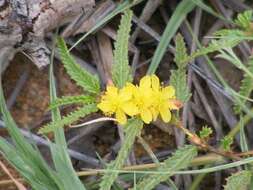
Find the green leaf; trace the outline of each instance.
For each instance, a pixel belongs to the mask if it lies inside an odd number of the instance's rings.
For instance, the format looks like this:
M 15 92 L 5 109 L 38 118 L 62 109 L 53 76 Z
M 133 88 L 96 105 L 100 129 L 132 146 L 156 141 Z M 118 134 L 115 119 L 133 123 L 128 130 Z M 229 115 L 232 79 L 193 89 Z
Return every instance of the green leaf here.
M 147 72 L 148 75 L 154 74 L 162 58 L 165 53 L 170 42 L 172 38 L 177 31 L 179 27 L 189 12 L 192 11 L 195 6 L 196 5 L 192 2 L 188 0 L 182 0 L 176 8 L 173 14 L 170 18 L 170 20 L 167 25 L 156 50 L 152 59 L 152 61 Z
M 23 156 L 21 152 L 17 151 L 17 149 L 6 141 L 6 140 L 1 137 L 0 138 L 0 149 L 2 154 L 11 164 L 24 178 L 34 189 L 43 190 L 46 188 L 50 190 L 58 189 L 56 184 L 54 184 L 54 182 L 49 176 L 46 180 L 45 176 L 37 176 L 41 173 L 40 172 L 37 167 L 34 167 L 34 164 L 29 164 Z
M 106 171 L 103 177 L 102 178 L 102 182 L 98 185 L 100 186 L 100 190 L 110 190 L 113 183 L 116 179 L 119 173 L 120 172 L 116 171 L 122 168 L 133 145 L 136 137 L 137 136 L 141 134 L 141 130 L 143 126 L 143 122 L 141 120 L 137 119 L 130 119 L 126 125 L 124 126 L 125 136 L 124 141 L 116 159 L 109 164 L 108 165 L 106 169 Z
M 241 40 L 242 39 L 233 38 L 229 39 L 225 38 L 227 39 L 213 40 L 209 43 L 207 47 L 203 47 L 194 52 L 190 55 L 188 59 L 187 59 L 184 61 L 189 62 L 200 56 L 206 55 L 213 52 L 226 48 L 231 48 L 237 45 L 238 45 Z
M 173 70 L 171 71 L 170 82 L 171 85 L 174 86 L 176 93 L 176 98 L 179 100 L 183 102 L 187 102 L 189 99 L 191 95 L 188 89 L 187 82 L 187 78 L 186 71 L 185 69 L 181 70 L 177 69 L 179 70 Z
M 89 105 L 85 105 L 85 106 L 78 109 L 77 110 L 70 113 L 66 116 L 64 116 L 61 120 L 57 120 L 53 122 L 48 124 L 39 130 L 40 135 L 41 134 L 44 133 L 48 133 L 53 131 L 56 128 L 61 128 L 65 126 L 65 125 L 69 125 L 74 122 L 83 117 L 91 113 L 93 113 L 97 111 L 98 110 L 96 104 L 87 104 Z
M 76 83 L 78 85 L 88 92 L 95 94 L 98 94 L 100 91 L 100 85 L 99 80 L 97 76 L 90 73 L 82 68 L 81 67 L 81 66 L 76 63 L 74 59 L 70 54 L 64 41 L 62 38 L 58 38 L 58 44 L 60 56 L 65 68 L 66 68 L 67 72 L 70 76 Z
M 241 38 L 245 37 L 244 31 L 237 29 L 222 29 L 220 30 L 219 30 L 215 32 L 214 33 L 214 34 L 216 37 L 232 39 L 230 38 Z
M 129 65 L 128 58 L 128 46 L 129 36 L 131 28 L 131 24 L 132 16 L 133 14 L 131 10 L 126 10 L 128 11 L 125 11 L 123 16 L 122 16 L 115 44 L 114 57 L 114 63 L 112 69 L 112 78 L 114 83 L 117 87 L 122 88 L 125 84 L 127 82 L 131 82 L 132 80 L 131 70 Z
M 81 95 L 77 96 L 71 96 L 59 98 L 57 98 L 53 101 L 50 103 L 49 108 L 49 109 L 53 109 L 58 107 L 61 106 L 71 104 L 80 104 L 78 103 L 87 104 L 93 103 L 95 102 L 95 98 L 91 96 L 84 95 Z
M 233 138 L 229 136 L 225 136 L 222 140 L 221 138 L 221 145 L 222 149 L 226 151 L 230 151 L 231 150 L 231 146 L 233 142 Z
M 181 34 L 178 34 L 176 37 L 175 43 L 176 47 L 176 51 L 174 60 L 176 64 L 179 69 L 185 69 L 183 68 L 187 67 L 187 62 L 184 61 L 187 59 L 188 59 L 188 55 L 186 49 L 185 43 L 183 38 Z
M 170 80 L 170 84 L 174 87 L 176 91 L 176 95 L 177 99 L 183 102 L 187 102 L 189 99 L 191 95 L 190 95 L 187 84 L 187 74 L 186 76 L 187 63 L 185 60 L 189 59 L 189 56 L 187 55 L 186 48 L 183 38 L 180 34 L 178 34 L 175 41 L 176 47 L 175 57 L 174 60 L 178 68 L 176 69 L 178 70 L 172 70 L 171 73 Z
M 206 126 L 202 127 L 201 131 L 199 133 L 200 138 L 203 139 L 208 138 L 213 132 L 211 128 Z
M 44 189 L 53 190 L 60 190 L 59 187 L 60 182 L 56 175 L 54 171 L 50 168 L 42 157 L 39 151 L 31 145 L 29 141 L 25 139 L 17 127 L 15 122 L 11 116 L 7 108 L 3 94 L 2 85 L 0 82 L 0 104 L 1 112 L 3 116 L 3 120 L 8 131 L 15 146 L 10 145 L 5 139 L 1 138 L 0 143 L 0 148 L 1 152 L 5 157 L 20 173 L 29 183 L 34 189 L 41 190 L 46 190 Z
M 248 98 L 253 90 L 253 78 L 246 73 L 244 71 L 244 75 L 243 78 L 241 82 L 240 89 L 238 93 L 243 97 L 244 97 Z M 235 114 L 236 113 L 238 114 L 241 113 L 242 109 L 240 105 L 236 104 L 234 107 Z M 253 60 L 251 59 L 248 64 L 247 70 L 248 69 L 253 75 Z M 244 104 L 246 103 L 246 99 L 245 98 L 241 98 L 241 102 Z
M 178 53 L 181 54 L 178 47 L 178 50 L 175 56 L 181 57 L 180 58 L 180 65 L 186 65 L 186 63 L 188 63 L 194 60 L 195 58 L 206 55 L 213 52 L 221 50 L 225 48 L 231 48 L 239 44 L 244 38 L 245 37 L 239 36 L 235 37 L 227 36 L 227 37 L 217 40 L 211 40 L 207 47 L 202 47 L 188 56 L 181 56 L 177 55 Z M 175 58 L 175 62 L 177 63 L 179 58 Z M 179 47 L 181 48 L 183 42 L 177 42 L 182 44 Z M 221 34 L 217 33 L 217 37 L 218 36 Z
M 248 190 L 251 181 L 252 173 L 251 171 L 240 171 L 227 178 L 227 183 L 224 188 L 224 190 Z
M 252 14 L 252 10 L 246 10 L 248 11 L 244 11 L 243 13 L 238 14 L 236 20 L 235 18 L 235 23 L 240 27 L 246 30 L 250 30 L 248 29 L 251 28 Z
M 155 186 L 162 182 L 166 181 L 169 177 L 173 175 L 173 172 L 183 169 L 189 166 L 193 158 L 197 156 L 197 148 L 194 146 L 189 145 L 179 149 L 175 152 L 173 156 L 172 156 L 163 162 L 165 163 L 159 167 L 158 167 L 157 171 L 161 173 L 151 174 L 147 176 L 138 183 L 135 188 L 139 190 L 140 189 L 151 190 L 155 188 Z
M 50 143 L 50 148 L 56 172 L 57 172 L 57 176 L 60 180 L 60 184 L 64 187 L 60 188 L 66 190 L 72 189 L 81 190 L 85 190 L 84 186 L 78 177 L 72 165 L 72 163 L 68 153 L 66 139 L 65 141 L 65 136 L 63 128 L 55 128 L 54 132 L 55 142 L 57 144 Z M 50 103 L 54 102 L 57 98 L 55 81 L 53 73 L 53 61 L 51 61 L 49 73 L 50 91 Z M 52 120 L 54 122 L 56 122 L 61 119 L 60 112 L 58 108 L 54 108 L 51 110 Z M 52 53 L 52 59 L 50 60 L 53 60 L 54 50 Z

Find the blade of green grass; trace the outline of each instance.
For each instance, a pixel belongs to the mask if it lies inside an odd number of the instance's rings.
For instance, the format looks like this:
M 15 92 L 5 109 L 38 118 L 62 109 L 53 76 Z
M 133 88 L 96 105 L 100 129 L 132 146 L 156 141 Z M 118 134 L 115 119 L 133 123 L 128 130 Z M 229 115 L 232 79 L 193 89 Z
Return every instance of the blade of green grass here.
M 43 190 L 47 189 L 52 190 L 58 190 L 60 186 L 58 185 L 60 184 L 59 180 L 55 174 L 55 172 L 50 168 L 42 157 L 39 151 L 28 142 L 24 137 L 19 130 L 16 124 L 7 108 L 3 93 L 2 84 L 0 81 L 0 104 L 1 112 L 3 116 L 3 120 L 8 131 L 15 146 L 11 146 L 4 140 L 6 139 L 1 138 L 0 148 L 1 152 L 5 157 L 20 173 L 29 183 L 34 189 Z
M 85 190 L 84 186 L 81 182 L 76 174 L 74 169 L 73 169 L 71 161 L 67 151 L 67 146 L 66 142 L 63 128 L 55 128 L 54 130 L 55 144 L 50 143 L 50 147 L 56 171 L 58 172 L 59 178 L 61 179 L 63 186 L 64 184 L 64 189 L 69 190 L 67 189 Z M 54 48 L 53 48 L 51 57 L 51 61 L 49 73 L 50 91 L 50 103 L 54 102 L 57 98 L 56 90 L 55 85 L 55 81 L 53 71 Z M 61 119 L 59 108 L 54 108 L 51 110 L 52 120 L 53 122 L 57 121 Z
M 183 21 L 189 12 L 192 11 L 195 6 L 196 5 L 192 2 L 188 0 L 184 0 L 180 2 L 180 3 L 176 8 L 171 17 L 162 36 L 157 48 L 156 49 L 150 65 L 148 69 L 147 74 L 154 74 L 162 58 L 165 53 L 170 42 L 172 38 L 175 34 Z

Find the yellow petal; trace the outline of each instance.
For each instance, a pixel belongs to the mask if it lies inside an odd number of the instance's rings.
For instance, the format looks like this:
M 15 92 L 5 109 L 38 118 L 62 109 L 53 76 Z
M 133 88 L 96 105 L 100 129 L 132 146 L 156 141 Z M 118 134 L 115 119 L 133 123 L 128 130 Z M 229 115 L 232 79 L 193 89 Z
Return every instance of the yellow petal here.
M 132 90 L 136 89 L 136 86 L 134 84 L 127 82 L 126 85 L 126 87 L 131 89 Z
M 144 76 L 140 81 L 140 83 L 139 87 L 142 89 L 146 89 L 151 87 L 151 77 L 147 75 L 148 76 Z
M 150 110 L 146 109 L 147 110 L 142 110 L 141 113 L 141 118 L 145 123 L 149 124 L 152 120 L 152 114 Z
M 152 114 L 153 120 L 154 122 L 156 120 L 159 114 L 159 111 L 153 107 L 153 108 L 150 109 Z
M 119 124 L 123 125 L 126 124 L 127 120 L 127 118 L 125 114 L 122 110 L 121 111 L 120 109 L 116 111 L 116 119 L 119 123 Z
M 115 111 L 115 107 L 111 102 L 107 101 L 102 101 L 101 103 L 97 104 L 97 107 L 102 111 L 105 113 L 115 112 L 113 111 Z
M 162 91 L 163 97 L 167 99 L 174 98 L 175 96 L 175 88 L 172 86 L 168 86 L 162 89 Z
M 119 93 L 119 100 L 123 102 L 126 101 L 130 100 L 132 97 L 133 93 L 133 89 L 131 87 L 127 86 L 123 88 L 122 88 Z
M 160 87 L 160 83 L 159 79 L 156 75 L 152 75 L 151 77 L 151 81 L 152 89 L 156 91 L 159 91 Z
M 162 106 L 160 109 L 160 114 L 163 121 L 167 123 L 168 122 L 171 120 L 171 113 L 169 109 L 166 109 L 166 106 Z
M 117 88 L 114 86 L 107 86 L 106 92 L 106 96 L 108 96 L 110 98 L 114 98 L 118 96 L 118 88 Z
M 138 107 L 132 102 L 127 102 L 122 105 L 122 109 L 127 115 L 132 116 L 137 115 L 139 112 Z

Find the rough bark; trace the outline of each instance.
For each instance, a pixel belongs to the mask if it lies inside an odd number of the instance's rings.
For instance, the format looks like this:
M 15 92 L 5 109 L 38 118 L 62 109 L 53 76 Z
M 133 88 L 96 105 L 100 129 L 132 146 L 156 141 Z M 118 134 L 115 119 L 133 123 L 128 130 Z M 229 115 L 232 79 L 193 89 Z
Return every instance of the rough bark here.
M 79 15 L 84 14 L 82 15 L 90 14 L 95 4 L 95 0 L 0 0 L 0 63 L 3 68 L 15 54 L 18 51 L 22 51 L 26 53 L 39 68 L 49 64 L 49 52 L 44 41 L 45 33 L 50 31 L 53 29 L 69 22 Z

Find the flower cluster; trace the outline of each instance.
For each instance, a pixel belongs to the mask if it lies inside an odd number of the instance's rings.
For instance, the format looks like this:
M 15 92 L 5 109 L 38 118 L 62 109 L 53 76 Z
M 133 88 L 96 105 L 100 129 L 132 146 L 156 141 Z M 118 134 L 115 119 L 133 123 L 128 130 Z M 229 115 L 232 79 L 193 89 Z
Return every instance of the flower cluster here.
M 123 88 L 119 89 L 112 85 L 107 86 L 106 92 L 102 95 L 100 103 L 97 105 L 99 109 L 103 111 L 106 115 L 110 115 L 115 114 L 116 120 L 121 124 L 125 124 L 127 121 L 127 116 L 133 117 L 134 116 L 140 117 L 147 124 L 151 122 L 156 120 L 159 115 L 165 123 L 171 121 L 171 110 L 175 109 L 179 109 L 181 107 L 180 102 L 176 100 L 175 94 L 175 90 L 173 86 L 161 87 L 159 79 L 156 75 L 152 75 L 143 77 L 140 81 L 139 86 L 134 85 L 131 83 L 127 83 Z

